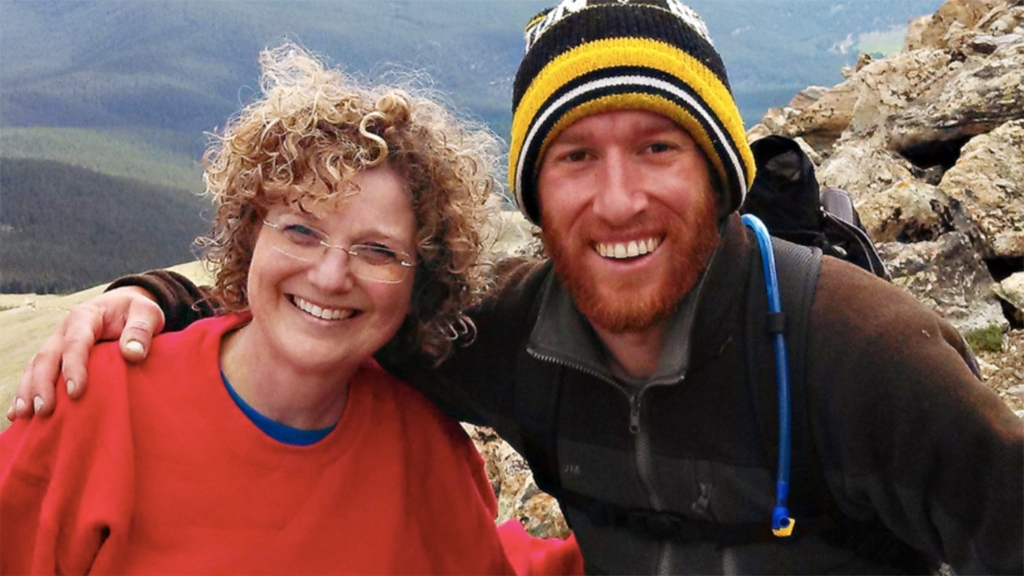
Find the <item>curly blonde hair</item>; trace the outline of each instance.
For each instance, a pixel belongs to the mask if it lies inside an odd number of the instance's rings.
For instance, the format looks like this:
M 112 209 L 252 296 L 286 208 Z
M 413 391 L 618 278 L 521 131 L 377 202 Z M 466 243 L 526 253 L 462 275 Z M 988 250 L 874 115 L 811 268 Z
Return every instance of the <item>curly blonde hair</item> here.
M 286 201 L 281 190 L 299 188 L 298 198 L 289 197 L 303 209 L 344 196 L 354 173 L 382 165 L 394 170 L 407 184 L 417 222 L 416 247 L 418 258 L 410 313 L 383 352 L 390 355 L 420 353 L 439 362 L 450 353 L 453 341 L 462 338 L 471 340 L 476 329 L 462 311 L 478 303 L 490 284 L 486 262 L 483 257 L 484 227 L 494 215 L 492 195 L 498 188 L 493 176 L 498 147 L 496 138 L 482 127 L 458 119 L 430 98 L 396 87 L 364 85 L 324 64 L 301 48 L 289 43 L 260 54 L 262 98 L 243 108 L 214 139 L 204 156 L 206 192 L 212 196 L 216 211 L 210 234 L 200 240 L 205 262 L 216 273 L 212 294 L 228 312 L 248 309 L 247 280 L 255 243 L 264 217 L 272 206 Z

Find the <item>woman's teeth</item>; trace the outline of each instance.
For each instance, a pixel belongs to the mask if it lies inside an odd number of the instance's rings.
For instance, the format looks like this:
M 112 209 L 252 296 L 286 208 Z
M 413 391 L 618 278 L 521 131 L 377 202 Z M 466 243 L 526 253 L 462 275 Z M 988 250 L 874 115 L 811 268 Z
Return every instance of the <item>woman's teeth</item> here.
M 315 317 L 327 320 L 336 320 L 348 318 L 353 314 L 352 310 L 329 309 L 321 307 L 298 297 L 294 297 L 294 302 L 297 307 L 307 313 Z

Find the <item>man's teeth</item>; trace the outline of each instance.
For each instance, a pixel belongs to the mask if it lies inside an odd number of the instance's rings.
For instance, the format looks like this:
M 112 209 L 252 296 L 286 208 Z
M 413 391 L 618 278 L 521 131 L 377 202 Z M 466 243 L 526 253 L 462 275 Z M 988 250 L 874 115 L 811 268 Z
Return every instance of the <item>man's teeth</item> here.
M 327 320 L 336 320 L 348 318 L 352 315 L 353 311 L 351 310 L 329 309 L 318 306 L 298 297 L 294 297 L 294 301 L 297 307 L 309 314 L 316 317 Z
M 618 259 L 632 258 L 653 252 L 660 242 L 657 239 L 651 238 L 645 240 L 635 241 L 631 241 L 627 243 L 597 243 L 596 246 L 597 251 L 602 257 Z

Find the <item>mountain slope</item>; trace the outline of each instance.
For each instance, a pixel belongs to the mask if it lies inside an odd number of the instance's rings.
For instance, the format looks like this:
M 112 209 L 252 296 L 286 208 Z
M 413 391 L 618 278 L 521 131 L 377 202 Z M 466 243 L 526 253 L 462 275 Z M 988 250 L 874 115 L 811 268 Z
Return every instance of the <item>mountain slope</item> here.
M 192 259 L 190 246 L 194 238 L 207 228 L 200 215 L 209 203 L 188 191 L 152 185 L 124 178 L 112 177 L 53 161 L 5 159 L 0 164 L 0 188 L 3 192 L 0 216 L 0 291 L 53 293 L 79 290 L 124 274 L 175 264 Z

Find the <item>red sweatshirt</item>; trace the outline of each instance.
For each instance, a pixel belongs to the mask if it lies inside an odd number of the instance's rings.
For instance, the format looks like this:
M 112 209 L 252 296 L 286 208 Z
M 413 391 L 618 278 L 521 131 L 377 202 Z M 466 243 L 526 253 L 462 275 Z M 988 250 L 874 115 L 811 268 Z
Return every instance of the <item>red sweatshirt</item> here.
M 184 331 L 155 338 L 148 360 L 138 366 L 124 363 L 115 342 L 96 346 L 89 363 L 91 388 L 82 400 L 70 403 L 61 385 L 57 409 L 51 417 L 16 421 L 0 438 L 0 573 L 295 573 L 439 573 L 476 574 L 513 572 L 494 525 L 496 503 L 479 456 L 460 426 L 441 414 L 419 394 L 369 362 L 353 377 L 344 416 L 324 440 L 304 448 L 279 443 L 258 430 L 231 400 L 221 380 L 218 361 L 221 336 L 242 320 L 234 315 L 205 320 Z M 580 569 L 579 555 L 571 541 L 546 562 L 532 563 L 534 570 Z M 521 527 L 505 527 L 515 549 L 529 554 Z M 520 555 L 515 564 L 524 568 L 531 565 Z

